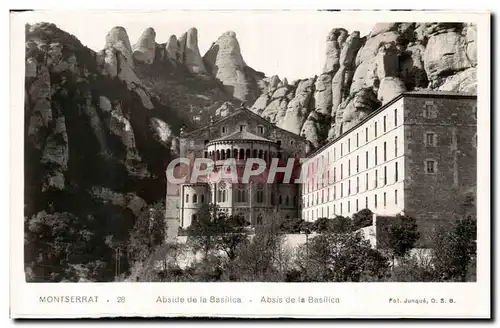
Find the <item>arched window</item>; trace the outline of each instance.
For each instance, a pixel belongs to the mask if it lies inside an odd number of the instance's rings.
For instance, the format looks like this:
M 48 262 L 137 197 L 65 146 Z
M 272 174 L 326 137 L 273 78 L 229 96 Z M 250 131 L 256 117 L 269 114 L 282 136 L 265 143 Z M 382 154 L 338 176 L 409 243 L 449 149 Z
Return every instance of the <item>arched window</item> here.
M 246 153 L 245 156 L 246 154 L 246 159 L 250 158 L 250 149 L 246 149 Z
M 259 134 L 263 134 L 264 132 L 264 127 L 261 125 L 259 125 L 258 128 L 258 132 Z
M 263 157 L 263 152 L 264 151 L 260 150 L 259 149 L 258 158 L 262 159 Z
M 193 197 L 193 203 L 197 203 L 197 194 L 194 194 Z
M 231 150 L 230 149 L 226 149 L 226 159 L 232 158 L 231 157 Z
M 203 205 L 204 201 L 204 194 L 201 194 L 201 202 Z
M 224 126 L 222 128 L 222 134 L 225 134 L 227 132 L 227 128 L 228 127 Z
M 233 158 L 237 159 L 238 157 L 238 150 L 237 149 L 233 149 Z
M 239 159 L 242 160 L 244 159 L 244 149 L 239 149 Z
M 261 225 L 263 222 L 262 216 L 260 213 L 257 218 L 257 222 L 255 222 L 259 225 Z
M 257 158 L 258 156 L 258 151 L 259 150 L 255 149 L 253 151 L 253 158 Z
M 220 152 L 218 149 L 216 152 L 216 160 L 220 160 Z
M 192 222 L 196 221 L 197 218 L 195 214 L 192 214 L 191 219 Z
M 185 197 L 185 202 L 188 203 L 189 203 L 189 194 L 186 194 Z

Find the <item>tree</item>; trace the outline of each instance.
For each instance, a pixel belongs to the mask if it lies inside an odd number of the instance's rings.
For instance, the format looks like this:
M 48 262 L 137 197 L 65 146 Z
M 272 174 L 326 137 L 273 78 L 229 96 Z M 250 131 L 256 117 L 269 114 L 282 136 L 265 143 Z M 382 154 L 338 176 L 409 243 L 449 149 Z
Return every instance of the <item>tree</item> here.
M 395 256 L 403 258 L 407 253 L 407 252 L 413 248 L 420 235 L 418 231 L 418 226 L 415 219 L 411 217 L 397 214 L 395 221 L 389 228 L 388 243 L 393 255 L 393 261 Z
M 65 212 L 48 213 L 43 211 L 26 219 L 25 247 L 26 263 L 32 273 L 28 278 L 34 281 L 56 282 L 61 281 L 78 281 L 83 278 L 88 279 L 95 279 L 102 278 L 102 262 L 93 258 L 90 249 L 104 246 L 95 236 L 89 227 L 93 218 L 89 216 L 86 220 L 71 213 Z
M 215 239 L 215 248 L 225 253 L 230 261 L 234 260 L 237 255 L 238 246 L 247 240 L 249 233 L 247 228 L 249 224 L 243 217 L 239 216 L 228 216 L 230 217 L 221 216 L 218 221 L 220 233 Z
M 240 244 L 238 250 L 237 257 L 228 264 L 227 274 L 229 275 L 228 280 L 235 281 L 283 281 L 286 272 L 290 261 L 290 254 L 283 245 L 284 235 L 278 232 L 278 227 L 272 224 L 256 227 L 255 234 L 247 241 Z
M 373 212 L 367 208 L 365 208 L 358 212 L 354 214 L 353 213 L 352 219 L 353 229 L 356 230 L 369 226 L 373 225 Z
M 331 221 L 327 218 L 323 217 L 324 218 L 318 218 L 314 223 L 313 230 L 319 233 L 323 233 L 329 231 L 330 231 L 330 225 Z
M 143 261 L 151 255 L 159 245 L 163 244 L 165 240 L 166 229 L 165 212 L 163 203 L 157 203 L 144 209 L 137 218 L 129 238 L 127 248 L 129 254 L 132 260 L 137 261 Z
M 303 223 L 305 222 L 303 219 L 299 218 L 285 218 L 281 223 L 279 227 L 280 231 L 284 232 L 282 233 L 296 234 L 301 232 L 301 228 Z
M 301 276 L 299 278 L 296 272 L 292 272 L 293 276 L 288 278 L 303 281 L 326 282 L 352 282 L 364 280 L 380 280 L 386 275 L 388 266 L 386 258 L 376 250 L 372 249 L 370 243 L 362 237 L 361 233 L 344 232 L 340 233 L 326 233 L 320 234 L 313 238 L 309 244 L 308 250 L 303 247 L 299 248 L 297 260 L 297 266 L 301 272 Z
M 333 219 L 330 219 L 329 230 L 330 232 L 344 233 L 353 231 L 353 227 L 352 220 L 348 217 L 338 216 Z
M 475 218 L 470 217 L 456 221 L 451 230 L 441 230 L 436 236 L 433 261 L 436 271 L 440 273 L 440 280 L 466 281 L 468 271 L 469 267 L 475 259 L 476 255 L 476 249 L 477 223 Z

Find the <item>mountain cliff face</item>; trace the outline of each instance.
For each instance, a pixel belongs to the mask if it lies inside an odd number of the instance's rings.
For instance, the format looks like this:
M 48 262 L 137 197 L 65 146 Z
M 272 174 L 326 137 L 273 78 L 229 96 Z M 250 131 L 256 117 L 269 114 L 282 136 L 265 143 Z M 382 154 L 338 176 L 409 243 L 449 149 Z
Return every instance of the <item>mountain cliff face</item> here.
M 356 124 L 373 111 L 405 90 L 427 89 L 476 93 L 476 27 L 470 24 L 458 23 L 382 23 L 375 25 L 369 35 L 362 37 L 355 31 L 350 34 L 343 28 L 333 28 L 327 36 L 326 57 L 323 72 L 318 76 L 289 83 L 285 80 L 281 82 L 277 76 L 263 80 L 266 84 L 264 91 L 252 106 L 252 110 L 276 123 L 280 127 L 305 136 L 314 146 L 318 146 L 336 137 Z
M 37 241 L 41 220 L 55 220 L 43 223 L 49 226 L 74 219 L 93 233 L 83 236 L 85 246 L 92 240 L 92 250 L 85 251 L 87 259 L 78 258 L 77 263 L 92 263 L 92 268 L 97 268 L 101 280 L 112 280 L 114 257 L 113 246 L 125 242 L 138 215 L 154 203 L 163 200 L 165 193 L 164 169 L 171 159 L 178 155 L 178 138 L 180 127 L 195 128 L 207 123 L 211 115 L 228 116 L 242 101 L 252 106 L 252 110 L 283 128 L 306 137 L 316 147 L 337 136 L 401 91 L 423 88 L 469 92 L 476 92 L 476 29 L 473 25 L 458 23 L 403 23 L 377 24 L 367 37 L 338 27 L 328 34 L 326 56 L 323 71 L 320 75 L 291 82 L 273 75 L 268 77 L 246 65 L 235 32 L 225 32 L 202 57 L 198 47 L 198 32 L 194 27 L 178 37 L 173 35 L 163 43 L 158 43 L 155 30 L 147 28 L 133 45 L 123 27 L 114 27 L 105 37 L 105 46 L 99 53 L 86 48 L 77 38 L 48 23 L 26 25 L 25 130 L 25 213 L 27 228 Z M 36 261 L 30 254 L 40 254 L 29 247 L 45 247 L 34 242 L 26 248 L 27 262 Z M 48 277 L 43 270 L 35 275 Z M 97 257 L 104 262 L 94 262 Z

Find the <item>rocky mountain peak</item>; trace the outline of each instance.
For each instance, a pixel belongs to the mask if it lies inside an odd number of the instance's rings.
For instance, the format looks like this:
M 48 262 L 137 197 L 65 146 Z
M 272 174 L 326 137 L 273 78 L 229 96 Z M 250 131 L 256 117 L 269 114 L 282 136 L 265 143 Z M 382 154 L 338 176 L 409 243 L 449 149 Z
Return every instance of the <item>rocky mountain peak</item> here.
M 126 59 L 128 63 L 133 64 L 132 55 L 132 49 L 129 37 L 124 27 L 116 26 L 111 29 L 106 36 L 105 40 L 106 40 L 105 48 L 113 48 L 121 52 Z
M 214 77 L 221 81 L 227 91 L 235 98 L 244 101 L 255 101 L 261 89 L 259 83 L 265 75 L 255 71 L 247 66 L 243 58 L 238 40 L 234 31 L 226 31 L 212 45 L 203 58 L 208 69 Z
M 305 136 L 314 146 L 318 146 L 338 136 L 385 103 L 406 90 L 425 89 L 476 93 L 476 26 L 469 24 L 459 23 L 377 23 L 366 37 L 361 37 L 358 31 L 349 32 L 342 28 L 334 28 L 326 35 L 326 48 L 323 72 L 319 76 L 293 83 L 286 87 L 274 76 L 266 80 L 267 88 L 252 106 L 252 110 L 276 123 L 282 128 Z
M 137 42 L 133 47 L 133 56 L 134 60 L 148 64 L 150 64 L 154 61 L 155 55 L 156 42 L 155 41 L 156 33 L 153 28 L 149 27 L 143 32 Z

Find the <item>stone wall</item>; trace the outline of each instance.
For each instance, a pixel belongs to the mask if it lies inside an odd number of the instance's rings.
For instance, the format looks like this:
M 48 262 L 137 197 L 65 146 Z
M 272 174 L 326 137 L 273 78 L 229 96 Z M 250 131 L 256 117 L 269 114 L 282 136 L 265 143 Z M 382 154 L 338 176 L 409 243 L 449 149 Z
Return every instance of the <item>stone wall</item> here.
M 406 164 L 405 191 L 405 212 L 419 220 L 419 226 L 427 233 L 431 233 L 436 227 L 441 225 L 440 221 L 451 221 L 463 217 L 468 213 L 475 214 L 474 202 L 469 201 L 475 199 L 476 177 L 476 135 L 477 131 L 475 117 L 476 100 L 472 98 L 405 98 L 406 119 L 405 126 L 405 144 Z M 434 160 L 436 164 L 436 173 L 426 173 L 426 160 Z M 437 117 L 429 119 L 422 116 L 425 108 L 435 111 Z M 435 133 L 435 145 L 428 145 L 426 138 L 427 133 Z

